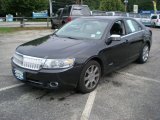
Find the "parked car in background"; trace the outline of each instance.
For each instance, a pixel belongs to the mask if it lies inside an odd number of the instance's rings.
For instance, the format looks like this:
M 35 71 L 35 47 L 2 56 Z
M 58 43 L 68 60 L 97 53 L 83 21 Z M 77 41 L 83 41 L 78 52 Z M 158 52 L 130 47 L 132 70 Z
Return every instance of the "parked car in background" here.
M 160 27 L 160 14 L 155 14 L 151 16 L 151 25 L 154 27 Z
M 90 12 L 93 14 L 91 15 L 96 16 L 106 16 L 106 12 L 104 11 L 94 10 Z
M 149 54 L 152 43 L 152 32 L 142 24 L 138 22 L 132 18 L 112 16 L 94 16 L 92 17 L 87 17 L 79 18 L 66 24 L 61 28 L 53 34 L 34 40 L 19 46 L 16 50 L 14 55 L 12 58 L 12 66 L 13 76 L 20 81 L 36 86 L 45 88 L 54 89 L 59 88 L 63 86 L 68 86 L 76 88 L 83 93 L 87 93 L 93 91 L 97 86 L 103 74 L 109 73 L 122 67 L 136 60 L 140 63 L 146 63 L 149 57 Z
M 84 16 L 91 16 L 91 13 L 89 7 L 86 5 L 68 5 L 70 6 L 66 6 L 65 8 L 60 8 L 57 12 L 54 17 L 51 21 L 52 29 L 58 28 L 66 23 L 67 23 L 74 19 Z
M 129 16 L 127 16 L 135 19 L 140 22 L 141 22 L 141 15 L 137 13 L 129 13 Z
M 147 26 L 151 26 L 151 15 L 149 14 L 141 14 L 141 21 L 143 25 Z
M 121 16 L 128 17 L 127 14 L 127 13 L 119 11 L 109 11 L 105 13 L 107 14 L 105 15 L 110 16 Z
M 0 17 L 0 22 L 3 22 L 4 21 L 3 18 Z

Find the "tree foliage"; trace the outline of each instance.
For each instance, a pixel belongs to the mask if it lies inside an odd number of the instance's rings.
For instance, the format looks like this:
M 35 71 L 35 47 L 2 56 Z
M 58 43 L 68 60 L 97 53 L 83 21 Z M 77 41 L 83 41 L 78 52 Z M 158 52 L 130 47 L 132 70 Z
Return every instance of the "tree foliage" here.
M 129 0 L 128 6 L 128 10 L 131 11 L 133 11 L 133 5 L 138 5 L 139 6 L 139 10 L 153 10 L 153 5 L 152 0 Z M 156 0 L 157 4 L 157 9 L 160 10 L 160 0 Z M 123 1 L 125 0 L 121 0 Z
M 100 10 L 107 11 L 124 11 L 125 8 L 124 5 L 121 0 L 113 0 L 115 1 L 111 0 L 101 0 L 100 5 Z
M 87 4 L 90 8 L 91 10 L 95 10 L 99 9 L 100 4 L 100 0 L 84 0 L 84 4 Z
M 49 6 L 49 4 L 48 0 L 0 0 L 0 16 L 4 16 L 7 14 L 11 14 L 15 15 L 17 12 L 19 16 L 31 16 L 32 12 L 35 11 L 40 11 L 49 9 L 48 4 Z M 86 3 L 90 8 L 92 10 L 96 10 L 113 11 L 124 11 L 124 0 L 83 0 L 85 5 Z M 153 10 L 153 7 L 152 0 L 127 0 L 129 1 L 128 5 L 128 9 L 129 11 L 133 11 L 133 6 L 134 4 L 139 5 L 139 10 Z M 57 9 L 60 8 L 64 7 L 66 5 L 75 4 L 76 2 L 76 0 L 52 0 L 57 2 L 53 3 L 53 10 L 55 13 Z M 157 9 L 160 10 L 160 0 L 156 0 L 157 2 Z
M 1 5 L 0 9 L 6 14 L 10 14 L 8 13 L 15 15 L 17 12 L 19 16 L 31 16 L 31 15 L 33 11 L 38 11 L 47 10 L 48 8 L 48 0 L 1 0 Z

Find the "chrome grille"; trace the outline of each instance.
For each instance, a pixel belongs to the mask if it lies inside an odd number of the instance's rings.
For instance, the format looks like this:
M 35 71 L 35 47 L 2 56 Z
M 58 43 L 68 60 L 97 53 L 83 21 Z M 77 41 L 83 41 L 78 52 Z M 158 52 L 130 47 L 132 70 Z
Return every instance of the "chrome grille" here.
M 45 59 L 44 58 L 40 58 L 28 56 L 19 54 L 20 53 L 15 53 L 14 57 L 13 58 L 13 62 L 19 66 L 27 69 L 34 70 L 40 70 L 42 64 L 43 65 L 45 63 Z

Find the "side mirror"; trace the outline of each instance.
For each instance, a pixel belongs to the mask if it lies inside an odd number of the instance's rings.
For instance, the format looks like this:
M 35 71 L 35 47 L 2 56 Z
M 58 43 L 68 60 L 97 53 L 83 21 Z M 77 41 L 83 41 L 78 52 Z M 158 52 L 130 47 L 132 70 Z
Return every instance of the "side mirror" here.
M 56 28 L 54 32 L 57 32 L 59 30 L 57 29 Z
M 110 36 L 110 40 L 113 41 L 120 41 L 121 40 L 121 36 L 119 35 L 114 34 Z
M 57 32 L 58 30 L 59 29 L 55 29 L 54 31 L 53 29 L 53 34 Z
M 116 34 L 111 35 L 106 41 L 107 46 L 108 45 L 112 43 L 112 41 L 120 41 L 121 40 L 121 36 Z
M 54 31 L 53 29 L 53 35 L 55 35 L 58 30 L 59 29 L 55 29 Z
M 58 14 L 55 14 L 55 17 L 58 17 Z

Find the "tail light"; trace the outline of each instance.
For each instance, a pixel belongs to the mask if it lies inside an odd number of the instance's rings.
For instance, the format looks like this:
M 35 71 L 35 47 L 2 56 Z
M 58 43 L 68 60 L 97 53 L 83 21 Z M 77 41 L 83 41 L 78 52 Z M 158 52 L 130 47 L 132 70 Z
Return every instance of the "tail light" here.
M 66 20 L 66 22 L 68 22 L 72 21 L 72 18 L 70 17 L 69 16 Z

